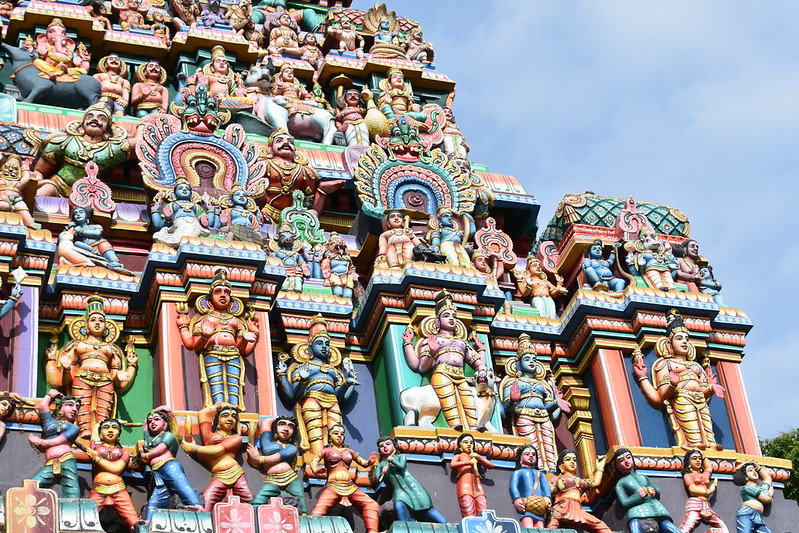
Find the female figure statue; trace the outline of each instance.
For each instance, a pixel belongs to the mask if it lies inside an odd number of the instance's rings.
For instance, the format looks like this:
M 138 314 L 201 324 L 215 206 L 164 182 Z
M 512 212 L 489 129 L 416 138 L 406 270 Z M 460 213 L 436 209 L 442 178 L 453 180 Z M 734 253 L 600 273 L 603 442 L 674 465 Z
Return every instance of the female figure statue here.
M 209 407 L 218 402 L 223 402 L 244 408 L 243 396 L 244 382 L 244 357 L 252 353 L 259 338 L 258 317 L 251 312 L 246 312 L 243 320 L 241 316 L 245 311 L 242 301 L 231 295 L 232 286 L 226 277 L 226 271 L 220 268 L 215 272 L 209 294 L 197 299 L 195 317 L 188 317 L 188 304 L 179 304 L 176 321 L 179 329 L 181 340 L 185 347 L 196 352 L 200 358 L 200 379 L 203 392 L 204 407 Z
M 747 462 L 740 467 L 734 475 L 733 480 L 736 485 L 741 486 L 741 495 L 743 502 L 737 513 L 737 533 L 770 533 L 770 529 L 764 524 L 763 517 L 764 506 L 769 504 L 772 500 L 774 491 L 771 476 L 757 462 Z
M 292 363 L 287 366 L 288 355 L 278 361 L 276 368 L 278 383 L 286 394 L 295 401 L 295 415 L 299 423 L 300 449 L 317 455 L 323 448 L 333 427 L 342 423 L 342 417 L 339 402 L 346 402 L 351 396 L 357 381 L 352 372 L 343 373 L 340 368 L 342 357 L 338 349 L 331 345 L 330 337 L 326 329 L 326 321 L 318 314 L 310 326 L 308 342 L 295 345 L 291 352 Z
M 514 435 L 530 438 L 538 453 L 537 467 L 544 471 L 555 472 L 556 464 L 555 432 L 553 422 L 557 421 L 562 411 L 559 402 L 563 402 L 568 411 L 568 403 L 560 399 L 553 382 L 546 380 L 546 368 L 537 360 L 535 348 L 528 334 L 524 333 L 519 337 L 516 357 L 508 359 L 506 363 L 506 376 L 500 384 L 500 396 L 503 406 L 504 412 L 510 416 Z
M 81 437 L 88 438 L 101 420 L 115 416 L 118 395 L 127 391 L 132 385 L 136 375 L 138 358 L 129 340 L 125 354 L 115 344 L 120 332 L 120 326 L 114 321 L 106 318 L 102 297 L 95 295 L 89 298 L 85 316 L 72 321 L 69 327 L 70 342 L 59 350 L 52 344 L 46 353 L 46 381 L 51 387 L 67 391 L 81 402 L 77 417 Z
M 474 349 L 468 340 L 466 327 L 457 317 L 457 310 L 449 293 L 445 290 L 436 295 L 435 316 L 423 319 L 419 327 L 422 338 L 413 344 L 414 332 L 410 324 L 403 335 L 404 354 L 406 362 L 413 371 L 423 374 L 432 371 L 430 382 L 438 396 L 445 419 L 450 426 L 458 430 L 477 429 L 477 415 L 474 393 L 466 381 L 464 374 L 464 366 L 468 363 L 476 372 L 475 380 L 485 379 L 487 374 L 485 345 L 473 334 Z
M 712 509 L 709 500 L 710 496 L 716 491 L 718 479 L 711 480 L 712 466 L 710 460 L 698 450 L 690 450 L 685 453 L 682 471 L 684 484 L 689 496 L 685 505 L 685 515 L 680 526 L 681 533 L 692 533 L 700 523 L 708 525 L 710 533 L 728 533 L 728 529 L 717 513 Z
M 717 378 L 709 366 L 705 369 L 695 361 L 696 350 L 689 338 L 689 332 L 678 312 L 672 308 L 667 315 L 667 337 L 660 338 L 655 345 L 655 350 L 659 357 L 654 364 L 652 370 L 652 382 L 647 377 L 647 369 L 640 350 L 636 349 L 633 354 L 633 373 L 642 392 L 652 407 L 659 409 L 665 408 L 675 437 L 676 444 L 686 449 L 722 449 L 716 444 L 708 402 L 714 393 L 722 399 L 725 391 L 717 382 Z
M 556 285 L 551 283 L 544 272 L 541 261 L 532 255 L 527 258 L 527 263 L 525 271 L 514 269 L 513 273 L 516 278 L 519 291 L 522 297 L 530 297 L 532 306 L 538 311 L 540 317 L 557 319 L 557 311 L 554 298 L 568 293 L 567 289 L 562 285 L 563 279 L 560 275 L 555 274 Z
M 88 498 L 95 501 L 100 512 L 107 506 L 113 507 L 117 512 L 123 523 L 130 529 L 141 520 L 132 502 L 130 494 L 127 490 L 122 475 L 128 467 L 130 457 L 127 451 L 120 445 L 121 423 L 117 419 L 109 418 L 100 423 L 98 427 L 99 441 L 94 443 L 91 448 L 83 449 L 87 454 L 94 464 L 93 473 L 93 487 Z
M 329 444 L 318 452 L 310 463 L 310 467 L 313 472 L 319 474 L 327 474 L 327 483 L 320 494 L 311 516 L 326 516 L 329 510 L 339 503 L 346 505 L 353 505 L 361 511 L 367 533 L 378 533 L 378 517 L 379 507 L 377 503 L 360 489 L 354 482 L 350 470 L 352 463 L 365 469 L 372 470 L 377 462 L 377 452 L 372 452 L 368 460 L 362 458 L 358 453 L 346 446 L 344 428 L 341 424 L 335 424 L 330 427 L 328 436 Z
M 462 517 L 478 516 L 487 507 L 486 496 L 481 483 L 481 473 L 479 467 L 494 468 L 494 464 L 475 451 L 475 441 L 473 436 L 467 433 L 462 433 L 456 443 L 459 453 L 452 458 L 450 465 L 452 470 L 456 472 L 457 478 L 456 490 Z
M 555 500 L 552 506 L 550 519 L 546 527 L 556 529 L 561 527 L 570 528 L 576 528 L 593 533 L 612 533 L 611 529 L 601 520 L 584 511 L 581 504 L 582 494 L 599 486 L 602 480 L 605 463 L 605 457 L 597 459 L 595 472 L 593 480 L 584 479 L 577 476 L 577 457 L 574 450 L 565 450 L 559 455 L 557 465 L 561 473 L 550 480 L 550 484 Z
M 203 494 L 205 511 L 212 511 L 215 504 L 223 500 L 229 491 L 239 497 L 243 503 L 249 503 L 253 497 L 244 475 L 244 471 L 236 457 L 243 444 L 242 434 L 246 432 L 247 425 L 240 427 L 238 410 L 232 405 L 220 403 L 201 410 L 198 414 L 200 429 L 201 445 L 195 444 L 191 431 L 190 416 L 184 427 L 183 449 L 189 456 L 203 463 L 211 473 L 211 479 Z

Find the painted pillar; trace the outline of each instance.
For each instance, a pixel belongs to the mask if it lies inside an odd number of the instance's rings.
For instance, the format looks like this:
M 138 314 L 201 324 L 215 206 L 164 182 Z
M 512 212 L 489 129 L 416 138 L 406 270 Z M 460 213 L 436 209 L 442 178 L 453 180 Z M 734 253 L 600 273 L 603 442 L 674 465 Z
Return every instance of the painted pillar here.
M 253 352 L 249 357 L 253 358 L 257 374 L 257 413 L 261 415 L 272 416 L 276 414 L 276 386 L 273 364 L 269 317 L 268 312 L 257 312 L 259 323 L 259 339 Z M 248 395 L 249 384 L 245 389 L 245 402 Z
M 38 324 L 40 289 L 36 286 L 23 286 L 23 294 L 10 314 L 13 324 L 12 335 L 10 347 L 11 373 L 9 388 L 24 397 L 31 398 L 37 396 L 38 355 Z
M 762 455 L 745 388 L 740 371 L 740 364 L 726 361 L 718 361 L 716 365 L 721 385 L 725 387 L 728 413 L 732 428 L 737 451 L 741 453 L 756 455 Z
M 182 357 L 180 357 L 184 348 L 180 338 L 180 333 L 176 323 L 177 312 L 175 302 L 164 302 L 162 306 L 158 323 L 159 333 L 159 340 L 156 348 L 154 365 L 158 370 L 159 381 L 158 388 L 160 394 L 161 402 L 174 410 L 187 410 L 184 391 L 185 383 Z
M 593 358 L 591 365 L 591 370 L 593 374 L 598 404 L 602 416 L 609 448 L 615 445 L 632 446 L 641 446 L 642 439 L 636 422 L 637 418 L 624 359 L 623 351 L 617 349 L 599 348 Z
M 564 399 L 571 404 L 572 410 L 567 419 L 567 426 L 573 437 L 575 446 L 585 477 L 591 478 L 595 469 L 596 449 L 592 424 L 592 415 L 590 411 L 590 391 L 584 387 L 581 379 L 576 376 L 563 376 L 559 385 L 565 390 Z

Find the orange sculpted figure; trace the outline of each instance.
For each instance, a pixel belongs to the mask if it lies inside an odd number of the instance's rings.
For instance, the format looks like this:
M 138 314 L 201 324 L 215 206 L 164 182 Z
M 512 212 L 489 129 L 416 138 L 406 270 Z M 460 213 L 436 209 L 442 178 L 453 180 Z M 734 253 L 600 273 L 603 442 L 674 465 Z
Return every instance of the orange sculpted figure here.
M 593 480 L 584 479 L 577 476 L 577 454 L 572 450 L 566 450 L 560 453 L 557 464 L 560 474 L 550 480 L 550 487 L 555 500 L 552 506 L 550 518 L 547 524 L 547 528 L 571 527 L 594 533 L 612 533 L 609 527 L 601 520 L 583 510 L 581 502 L 582 494 L 599 486 L 602 480 L 605 463 L 604 457 L 597 460 L 595 474 Z
M 476 516 L 487 508 L 486 496 L 482 486 L 481 479 L 480 467 L 489 468 L 495 468 L 493 463 L 480 455 L 475 450 L 475 441 L 472 435 L 465 433 L 457 439 L 457 446 L 460 452 L 453 457 L 450 464 L 452 470 L 456 472 L 457 478 L 456 490 L 458 498 L 461 514 L 464 517 Z
M 79 399 L 81 404 L 77 419 L 81 437 L 88 438 L 99 422 L 116 415 L 117 395 L 128 390 L 132 385 L 136 375 L 138 359 L 132 345 L 128 344 L 125 355 L 114 343 L 119 335 L 119 325 L 114 321 L 106 318 L 102 297 L 90 296 L 85 317 L 76 319 L 70 324 L 69 333 L 73 340 L 58 351 L 53 345 L 47 350 L 46 381 L 52 387 L 70 391 L 71 395 Z
M 312 472 L 327 475 L 327 484 L 320 494 L 317 503 L 312 512 L 312 516 L 326 516 L 329 510 L 339 503 L 345 506 L 353 505 L 361 511 L 367 533 L 377 533 L 379 505 L 356 485 L 350 472 L 351 463 L 371 471 L 377 463 L 378 457 L 376 452 L 372 452 L 368 461 L 362 458 L 359 454 L 345 445 L 344 427 L 337 424 L 330 429 L 328 436 L 330 444 L 324 448 L 315 456 L 310 465 Z
M 211 479 L 203 494 L 205 511 L 211 511 L 215 504 L 223 500 L 228 492 L 240 497 L 241 501 L 247 503 L 252 500 L 252 493 L 246 481 L 243 469 L 236 458 L 243 444 L 242 429 L 246 430 L 247 426 L 240 427 L 238 410 L 232 405 L 221 403 L 202 409 L 198 414 L 202 445 L 196 444 L 191 433 L 191 422 L 187 420 L 182 445 L 185 452 L 193 458 L 204 464 L 211 473 Z

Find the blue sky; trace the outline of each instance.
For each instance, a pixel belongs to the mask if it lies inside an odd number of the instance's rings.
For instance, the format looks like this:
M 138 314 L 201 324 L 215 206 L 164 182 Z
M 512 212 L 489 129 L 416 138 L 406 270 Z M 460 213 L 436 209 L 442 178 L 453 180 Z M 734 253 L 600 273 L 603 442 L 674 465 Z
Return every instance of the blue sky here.
M 435 44 L 437 68 L 458 82 L 454 110 L 459 125 L 471 147 L 470 159 L 488 165 L 492 171 L 514 175 L 542 205 L 539 225 L 546 225 L 562 195 L 593 190 L 596 194 L 652 201 L 679 208 L 691 219 L 692 233 L 715 269 L 726 304 L 744 310 L 754 322 L 742 369 L 759 436 L 768 438 L 799 424 L 799 416 L 787 406 L 799 404 L 799 361 L 789 308 L 799 300 L 799 288 L 793 274 L 799 266 L 799 245 L 793 228 L 799 159 L 799 51 L 796 34 L 799 3 L 760 1 L 628 1 L 504 0 L 491 2 L 462 0 L 389 0 L 387 8 L 421 23 L 427 40 Z M 374 2 L 355 0 L 353 8 L 368 9 Z

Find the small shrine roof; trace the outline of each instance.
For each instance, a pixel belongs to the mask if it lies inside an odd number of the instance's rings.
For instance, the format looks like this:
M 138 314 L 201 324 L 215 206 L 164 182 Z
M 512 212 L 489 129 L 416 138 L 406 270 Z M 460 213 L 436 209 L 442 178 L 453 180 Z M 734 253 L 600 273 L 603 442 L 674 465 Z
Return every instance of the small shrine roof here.
M 590 193 L 570 194 L 563 197 L 556 210 L 555 214 L 539 237 L 539 242 L 552 241 L 558 243 L 570 226 L 576 224 L 609 228 L 615 227 L 617 219 L 628 199 L 598 196 Z M 646 216 L 656 233 L 664 235 L 679 237 L 688 237 L 690 233 L 690 223 L 686 215 L 677 209 L 664 205 L 640 201 L 636 201 L 636 205 L 639 211 Z

